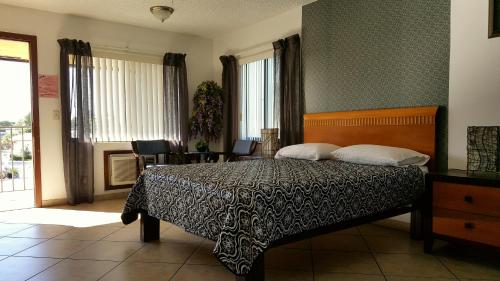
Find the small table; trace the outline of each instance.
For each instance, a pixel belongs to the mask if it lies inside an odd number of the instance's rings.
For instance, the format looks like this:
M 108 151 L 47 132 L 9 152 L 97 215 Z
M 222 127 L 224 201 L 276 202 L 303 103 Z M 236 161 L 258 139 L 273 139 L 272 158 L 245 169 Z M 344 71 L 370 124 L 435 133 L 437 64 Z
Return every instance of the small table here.
M 183 153 L 185 161 L 190 164 L 192 160 L 194 160 L 198 163 L 201 163 L 202 158 L 206 163 L 212 162 L 215 163 L 219 161 L 220 154 L 224 154 L 222 152 L 208 151 L 203 152 L 195 151 L 191 151 L 189 152 L 185 152 Z
M 250 155 L 246 156 L 238 156 L 236 161 L 242 161 L 255 160 L 270 159 L 274 159 L 274 155 Z
M 473 244 L 481 244 L 500 248 L 500 173 L 469 173 L 463 170 L 448 170 L 447 172 L 431 173 L 427 175 L 426 206 L 424 212 L 424 251 L 431 252 L 434 238 L 461 242 L 466 241 Z

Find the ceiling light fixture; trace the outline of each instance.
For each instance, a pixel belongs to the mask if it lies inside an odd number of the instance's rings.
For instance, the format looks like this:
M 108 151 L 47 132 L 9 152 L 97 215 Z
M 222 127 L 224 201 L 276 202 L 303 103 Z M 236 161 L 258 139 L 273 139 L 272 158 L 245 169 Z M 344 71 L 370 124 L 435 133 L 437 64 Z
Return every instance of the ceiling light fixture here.
M 161 21 L 162 23 L 167 19 L 173 14 L 174 10 L 172 7 L 166 6 L 152 6 L 151 8 L 150 6 L 150 11 L 154 17 L 155 17 Z

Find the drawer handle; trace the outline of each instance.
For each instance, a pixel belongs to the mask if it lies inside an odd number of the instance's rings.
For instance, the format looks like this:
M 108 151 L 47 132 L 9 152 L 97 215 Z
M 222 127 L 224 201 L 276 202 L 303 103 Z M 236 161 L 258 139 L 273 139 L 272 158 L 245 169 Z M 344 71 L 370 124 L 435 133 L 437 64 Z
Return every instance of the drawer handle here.
M 465 202 L 472 204 L 473 202 L 473 197 L 471 196 L 465 196 L 464 199 Z
M 465 222 L 464 225 L 465 228 L 468 229 L 474 229 L 475 226 L 474 223 L 470 222 Z

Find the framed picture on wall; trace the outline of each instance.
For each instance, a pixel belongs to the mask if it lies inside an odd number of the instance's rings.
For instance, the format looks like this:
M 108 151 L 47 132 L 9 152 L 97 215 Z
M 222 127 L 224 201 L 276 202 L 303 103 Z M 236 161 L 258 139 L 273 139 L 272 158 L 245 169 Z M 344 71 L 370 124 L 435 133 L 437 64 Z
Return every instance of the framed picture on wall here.
M 500 0 L 489 0 L 489 29 L 488 38 L 499 37 L 500 37 Z

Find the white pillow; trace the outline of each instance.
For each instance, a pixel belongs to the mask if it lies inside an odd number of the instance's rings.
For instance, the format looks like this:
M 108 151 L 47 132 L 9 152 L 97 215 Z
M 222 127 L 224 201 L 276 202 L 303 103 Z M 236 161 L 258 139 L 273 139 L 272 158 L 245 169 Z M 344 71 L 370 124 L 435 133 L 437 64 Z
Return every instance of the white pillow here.
M 289 158 L 312 160 L 331 159 L 332 157 L 331 153 L 341 147 L 333 144 L 323 143 L 307 143 L 305 144 L 300 144 L 288 146 L 282 148 L 276 153 L 275 157 L 276 159 Z
M 336 159 L 352 163 L 373 165 L 388 166 L 394 166 L 401 167 L 411 165 L 423 166 L 429 161 L 430 156 L 408 149 L 395 147 L 376 145 L 363 144 L 359 145 L 355 145 L 344 147 L 332 152 L 332 156 Z

